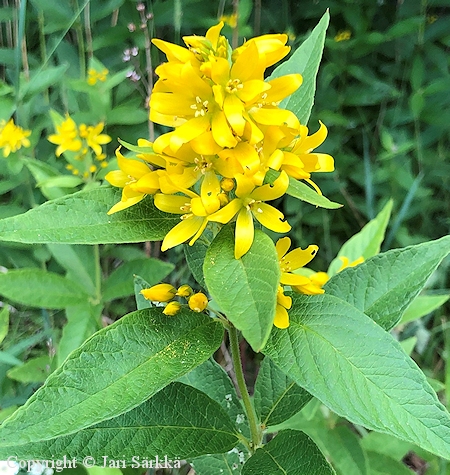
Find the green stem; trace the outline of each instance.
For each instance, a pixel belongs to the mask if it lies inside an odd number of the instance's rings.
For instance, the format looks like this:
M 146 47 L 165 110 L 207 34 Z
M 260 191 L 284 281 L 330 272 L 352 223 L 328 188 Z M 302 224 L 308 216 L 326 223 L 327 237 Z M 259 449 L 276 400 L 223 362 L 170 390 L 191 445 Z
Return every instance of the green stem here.
M 101 285 L 101 267 L 100 258 L 99 245 L 95 243 L 94 248 L 95 272 L 95 283 L 97 303 L 100 303 L 102 298 Z
M 236 328 L 230 324 L 228 331 L 229 335 L 232 359 L 237 382 L 247 415 L 250 427 L 251 437 L 251 447 L 254 452 L 261 444 L 262 436 L 260 426 L 252 403 L 246 385 L 241 362 L 240 355 L 238 332 Z

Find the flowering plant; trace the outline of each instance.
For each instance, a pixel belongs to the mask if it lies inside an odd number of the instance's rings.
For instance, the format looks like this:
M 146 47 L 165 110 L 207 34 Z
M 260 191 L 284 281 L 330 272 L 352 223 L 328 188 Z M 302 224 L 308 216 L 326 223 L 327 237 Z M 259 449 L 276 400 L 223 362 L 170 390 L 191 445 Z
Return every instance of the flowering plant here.
M 363 230 L 346 243 L 326 274 L 305 268 L 319 250 L 316 244 L 292 250 L 288 236 L 274 242 L 260 227 L 286 234 L 291 228 L 278 208 L 267 203 L 287 194 L 320 208 L 335 209 L 341 207 L 323 196 L 310 174 L 334 170 L 333 157 L 313 150 L 323 142 L 328 132 L 324 123 L 311 135 L 306 126 L 313 102 L 315 79 L 322 52 L 328 20 L 327 13 L 302 46 L 266 80 L 263 72 L 289 53 L 286 35 L 269 35 L 251 39 L 232 51 L 218 24 L 209 29 L 204 37 L 184 37 L 187 49 L 155 39 L 154 44 L 166 54 L 167 62 L 159 66 L 150 104 L 150 120 L 175 129 L 150 142 L 141 138 L 137 146 L 122 142 L 123 148 L 116 152 L 119 169 L 105 175 L 111 186 L 92 188 L 49 202 L 25 214 L 0 221 L 1 240 L 27 243 L 102 244 L 163 240 L 162 251 L 183 244 L 187 263 L 199 287 L 198 292 L 186 284 L 178 288 L 166 282 L 151 286 L 137 276 L 135 280 L 137 310 L 94 334 L 70 355 L 35 394 L 0 428 L 0 457 L 83 459 L 90 455 L 100 465 L 106 457 L 131 463 L 135 455 L 189 459 L 199 474 L 235 473 L 294 474 L 334 474 L 328 460 L 305 432 L 290 429 L 289 420 L 315 398 L 356 425 L 395 436 L 445 458 L 450 458 L 450 417 L 422 373 L 388 331 L 398 323 L 440 261 L 450 252 L 449 238 L 378 254 L 390 213 L 391 202 Z M 240 359 L 239 332 L 254 350 L 265 355 L 251 400 L 245 381 Z M 51 141 L 59 146 L 59 152 L 81 150 L 75 126 L 67 118 Z M 227 330 L 237 389 L 212 356 L 222 343 Z M 95 308 L 105 297 L 65 283 L 62 306 L 75 305 L 79 293 Z M 98 158 L 107 139 L 99 126 L 79 132 Z M 0 292 L 9 295 L 24 275 L 10 271 L 0 277 Z

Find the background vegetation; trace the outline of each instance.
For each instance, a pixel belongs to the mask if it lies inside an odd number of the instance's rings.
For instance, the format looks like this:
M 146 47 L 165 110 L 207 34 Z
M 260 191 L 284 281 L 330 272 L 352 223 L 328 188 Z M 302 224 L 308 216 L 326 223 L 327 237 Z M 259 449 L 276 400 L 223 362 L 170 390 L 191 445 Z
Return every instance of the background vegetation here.
M 224 33 L 235 41 L 265 33 L 286 32 L 293 50 L 300 44 L 328 7 L 332 16 L 317 86 L 316 103 L 308 125 L 311 131 L 317 130 L 320 119 L 329 127 L 329 136 L 321 150 L 335 156 L 336 172 L 316 180 L 326 196 L 345 205 L 343 209 L 333 211 L 314 209 L 288 197 L 278 203 L 293 226 L 292 237 L 297 247 L 317 243 L 321 250 L 314 262 L 315 270 L 325 270 L 345 242 L 380 211 L 390 198 L 394 208 L 383 249 L 405 246 L 449 235 L 450 183 L 449 142 L 450 88 L 450 0 L 410 0 L 402 2 L 363 0 L 268 1 L 264 0 L 217 1 L 194 0 L 150 1 L 139 4 L 130 0 L 108 0 L 97 2 L 74 0 L 4 0 L 0 13 L 0 119 L 7 121 L 13 116 L 16 124 L 31 131 L 31 145 L 0 159 L 0 218 L 17 215 L 50 199 L 100 184 L 106 172 L 115 168 L 114 155 L 118 137 L 130 143 L 160 134 L 163 128 L 149 124 L 147 105 L 156 67 L 165 57 L 149 44 L 152 36 L 181 44 L 183 35 L 201 34 L 221 17 L 226 23 Z M 162 254 L 154 244 L 92 247 L 0 244 L 0 269 L 24 269 L 32 278 L 34 270 L 46 270 L 79 283 L 88 297 L 54 308 L 33 304 L 32 300 L 6 298 L 0 302 L 0 340 L 4 339 L 0 356 L 0 420 L 5 418 L 29 397 L 66 355 L 97 329 L 135 308 L 132 274 L 141 275 L 147 282 L 156 283 L 173 270 L 168 279 L 175 284 L 187 281 L 189 275 L 181 248 Z M 360 428 L 356 429 L 363 442 L 356 439 L 355 429 L 341 426 L 337 417 L 323 412 L 317 405 L 311 405 L 309 416 L 297 422 L 304 429 L 315 421 L 310 431 L 321 439 L 332 426 L 350 446 L 357 444 L 364 460 L 371 462 L 370 472 L 357 471 L 355 448 L 346 466 L 346 454 L 333 454 L 333 443 L 325 440 L 321 446 L 343 475 L 403 473 L 402 459 L 419 474 L 448 474 L 446 463 L 389 440 L 392 449 L 386 453 L 386 438 L 380 434 L 371 438 Z M 407 340 L 416 360 L 432 381 L 445 403 L 450 401 L 450 374 L 445 366 L 450 344 L 449 307 L 444 306 L 430 314 L 430 305 L 395 330 L 400 340 Z M 105 131 L 113 140 L 106 146 L 107 166 L 86 177 L 74 174 L 70 153 L 56 158 L 54 145 L 47 140 L 66 113 L 79 125 L 105 123 Z M 432 290 L 449 288 L 447 260 L 428 282 L 428 294 L 441 304 L 445 299 Z M 258 356 L 247 353 L 247 377 L 251 382 L 259 365 Z M 90 85 L 87 81 L 89 69 L 108 72 L 106 80 Z M 225 347 L 217 358 L 226 366 L 228 355 Z

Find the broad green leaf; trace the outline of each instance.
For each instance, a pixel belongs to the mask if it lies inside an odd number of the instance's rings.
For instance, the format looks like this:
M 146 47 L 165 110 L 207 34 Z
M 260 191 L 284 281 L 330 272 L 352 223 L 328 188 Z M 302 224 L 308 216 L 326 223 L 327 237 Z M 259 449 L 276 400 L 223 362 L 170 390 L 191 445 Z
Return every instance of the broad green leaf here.
M 31 458 L 50 459 L 63 459 L 64 455 L 69 459 L 81 461 L 87 456 L 93 457 L 99 466 L 104 464 L 103 456 L 107 456 L 109 460 L 123 460 L 127 463 L 131 463 L 135 457 L 155 459 L 156 455 L 163 459 L 166 454 L 170 459 L 193 457 L 204 454 L 225 452 L 233 448 L 238 442 L 236 431 L 229 417 L 220 405 L 198 390 L 180 383 L 173 383 L 160 391 L 147 401 L 132 410 L 112 419 L 106 420 L 68 436 L 57 437 L 53 439 L 26 443 L 12 447 L 0 447 L 0 457 L 5 457 L 7 453 L 23 459 Z
M 290 96 L 282 101 L 280 106 L 290 110 L 296 114 L 299 119 L 301 124 L 307 124 L 311 111 L 313 105 L 316 86 L 316 78 L 322 56 L 327 28 L 329 23 L 329 15 L 328 10 L 323 16 L 320 21 L 303 44 L 295 51 L 289 59 L 276 68 L 269 79 L 273 79 L 287 74 L 300 73 L 303 77 L 303 82 L 299 89 Z
M 21 101 L 26 96 L 30 97 L 52 86 L 54 86 L 63 79 L 65 73 L 68 68 L 69 64 L 65 64 L 55 67 L 50 67 L 46 69 L 40 69 L 35 73 L 33 73 L 29 81 L 25 82 L 21 87 L 20 92 L 20 97 Z
M 132 125 L 144 123 L 148 120 L 148 112 L 143 109 L 137 109 L 136 107 L 125 105 L 119 106 L 111 110 L 107 111 L 106 123 L 109 125 L 114 125 L 118 124 L 123 125 Z
M 9 310 L 7 305 L 0 310 L 0 344 L 1 344 L 7 335 L 9 330 Z
M 415 450 L 414 444 L 409 443 L 387 434 L 383 434 L 375 432 L 371 432 L 361 439 L 361 445 L 365 451 L 370 452 L 378 453 L 399 461 L 403 459 L 407 454 L 407 453 Z
M 246 416 L 241 403 L 236 393 L 234 385 L 222 367 L 211 358 L 179 379 L 180 382 L 190 385 L 202 391 L 212 399 L 218 402 L 227 412 L 239 431 L 244 433 L 246 436 L 249 435 L 246 426 Z
M 209 292 L 230 321 L 238 328 L 255 351 L 259 351 L 264 347 L 273 325 L 276 303 L 276 296 L 280 273 L 277 255 L 272 240 L 262 232 L 256 229 L 253 243 L 249 251 L 240 259 L 234 259 L 234 236 L 231 226 L 225 226 L 216 237 L 207 251 L 203 269 L 205 281 Z
M 450 235 L 438 240 L 391 251 L 375 256 L 354 268 L 345 269 L 333 277 L 324 287 L 327 293 L 335 296 L 352 305 L 366 314 L 386 330 L 390 329 L 399 321 L 403 313 L 424 286 L 427 280 L 442 260 L 450 251 Z
M 367 452 L 367 454 L 370 466 L 370 474 L 373 475 L 415 475 L 416 472 L 414 472 L 407 467 L 404 463 L 400 462 L 381 454 L 373 452 Z
M 150 258 L 143 258 L 130 261 L 123 264 L 112 272 L 108 278 L 103 282 L 103 300 L 107 301 L 131 295 L 134 293 L 134 283 L 133 279 L 134 275 L 141 275 L 151 286 L 158 283 L 163 279 L 174 269 L 174 265 L 168 262 L 164 262 L 158 259 Z
M 209 229 L 205 229 L 201 237 L 191 246 L 187 244 L 184 244 L 184 254 L 190 271 L 197 282 L 204 288 L 206 288 L 203 272 L 203 266 L 208 248 L 213 240 L 213 232 Z
M 147 197 L 143 201 L 132 207 L 109 216 L 105 213 L 120 200 L 121 194 L 119 190 L 108 187 L 101 187 L 86 191 L 81 191 L 46 203 L 21 215 L 0 220 L 0 240 L 31 243 L 99 244 L 140 242 L 158 240 L 162 240 L 169 230 L 179 222 L 179 216 L 164 213 L 155 208 L 151 197 Z
M 392 209 L 393 201 L 389 200 L 385 206 L 379 214 L 362 228 L 362 230 L 350 238 L 341 248 L 337 256 L 331 263 L 327 272 L 331 276 L 335 275 L 342 266 L 341 256 L 347 257 L 351 263 L 361 257 L 366 260 L 380 252 L 380 247 L 383 240 Z
M 61 176 L 50 177 L 38 183 L 37 182 L 37 187 L 51 187 L 70 188 L 74 188 L 82 184 L 83 184 L 83 180 L 79 177 L 71 175 L 59 175 Z
M 446 458 L 450 458 L 450 417 L 416 364 L 405 354 L 396 340 L 361 311 L 339 299 L 327 294 L 319 296 L 307 296 L 293 295 L 293 304 L 290 310 L 290 327 L 285 330 L 274 329 L 264 351 L 282 371 L 335 412 L 353 422 L 371 429 L 390 434 L 418 445 L 426 450 Z
M 3 364 L 10 366 L 22 365 L 24 361 L 22 361 L 10 353 L 11 352 L 0 351 L 0 363 Z
M 415 347 L 417 343 L 418 339 L 416 336 L 414 336 L 407 339 L 401 341 L 400 344 L 405 353 L 409 356 L 410 356 Z
M 55 309 L 64 308 L 87 300 L 88 296 L 84 291 L 77 283 L 57 274 L 34 268 L 28 269 L 18 269 L 10 270 L 4 274 L 0 274 L 0 294 L 13 301 L 24 305 Z
M 52 371 L 52 359 L 47 355 L 43 355 L 38 357 L 30 359 L 20 366 L 18 366 L 8 370 L 7 375 L 10 378 L 25 384 L 30 383 L 43 383 Z
M 66 359 L 63 365 L 48 378 L 46 382 L 0 429 L 0 447 L 10 448 L 72 434 L 99 422 L 112 418 L 136 407 L 173 381 L 203 362 L 219 347 L 223 336 L 223 326 L 208 316 L 183 309 L 174 317 L 167 318 L 158 307 L 134 312 L 96 333 Z
M 58 366 L 60 366 L 71 352 L 79 347 L 92 335 L 100 328 L 100 320 L 102 309 L 102 305 L 93 305 L 87 301 L 76 305 L 70 306 L 65 309 L 66 313 L 67 322 L 63 329 L 61 338 L 58 345 L 57 354 Z
M 324 475 L 333 475 L 335 472 L 328 463 L 323 455 L 314 443 L 304 432 L 288 430 L 281 432 L 267 444 L 257 450 L 253 456 L 247 461 L 242 470 L 243 475 Z
M 432 312 L 438 308 L 446 302 L 450 297 L 449 295 L 419 295 L 409 306 L 405 311 L 399 323 L 400 324 L 404 324 L 418 319 Z
M 302 182 L 291 177 L 289 177 L 289 186 L 286 192 L 289 195 L 313 205 L 328 209 L 337 209 L 342 207 L 342 205 L 331 201 L 323 195 L 319 195 L 316 191 L 305 183 Z M 266 182 L 273 183 L 280 173 L 274 170 L 269 170 L 266 175 Z
M 196 475 L 240 475 L 244 462 L 248 458 L 248 454 L 242 446 L 238 446 L 226 453 L 206 455 L 195 459 L 189 462 L 194 469 Z
M 141 310 L 143 309 L 153 307 L 152 303 L 148 300 L 141 294 L 141 290 L 149 288 L 150 284 L 144 279 L 138 275 L 134 275 L 133 281 L 134 283 L 134 291 L 136 303 L 137 310 Z
M 261 365 L 255 385 L 254 402 L 256 412 L 260 418 L 262 425 L 266 427 L 279 424 L 288 419 L 301 410 L 312 398 L 310 394 L 298 385 L 277 368 L 269 358 L 265 358 Z
M 55 259 L 68 273 L 68 277 L 77 282 L 85 288 L 85 290 L 89 295 L 97 297 L 96 280 L 96 271 L 95 266 L 96 258 L 93 246 L 81 246 L 83 245 L 72 246 L 64 244 L 48 244 L 47 246 Z

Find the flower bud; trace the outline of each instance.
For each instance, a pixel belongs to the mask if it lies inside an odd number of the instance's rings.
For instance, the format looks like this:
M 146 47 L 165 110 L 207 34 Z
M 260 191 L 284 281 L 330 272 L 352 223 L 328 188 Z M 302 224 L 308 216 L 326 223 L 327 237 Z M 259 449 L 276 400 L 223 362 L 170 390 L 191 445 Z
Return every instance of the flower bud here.
M 231 191 L 235 187 L 235 183 L 233 179 L 231 178 L 222 178 L 220 185 L 223 190 L 227 192 Z
M 176 295 L 182 297 L 188 298 L 189 297 L 193 294 L 193 290 L 192 289 L 189 285 L 186 284 L 179 287 L 177 292 Z
M 179 311 L 181 307 L 181 305 L 180 303 L 176 301 L 173 301 L 168 303 L 163 311 L 164 314 L 168 316 L 172 316 L 176 315 Z
M 140 293 L 148 300 L 162 302 L 167 302 L 173 299 L 177 292 L 175 288 L 170 284 L 162 283 L 163 284 L 158 284 L 148 289 L 143 289 Z
M 196 312 L 201 312 L 206 309 L 206 308 L 208 304 L 208 299 L 205 294 L 204 294 L 200 292 L 191 296 L 188 302 L 190 309 Z

